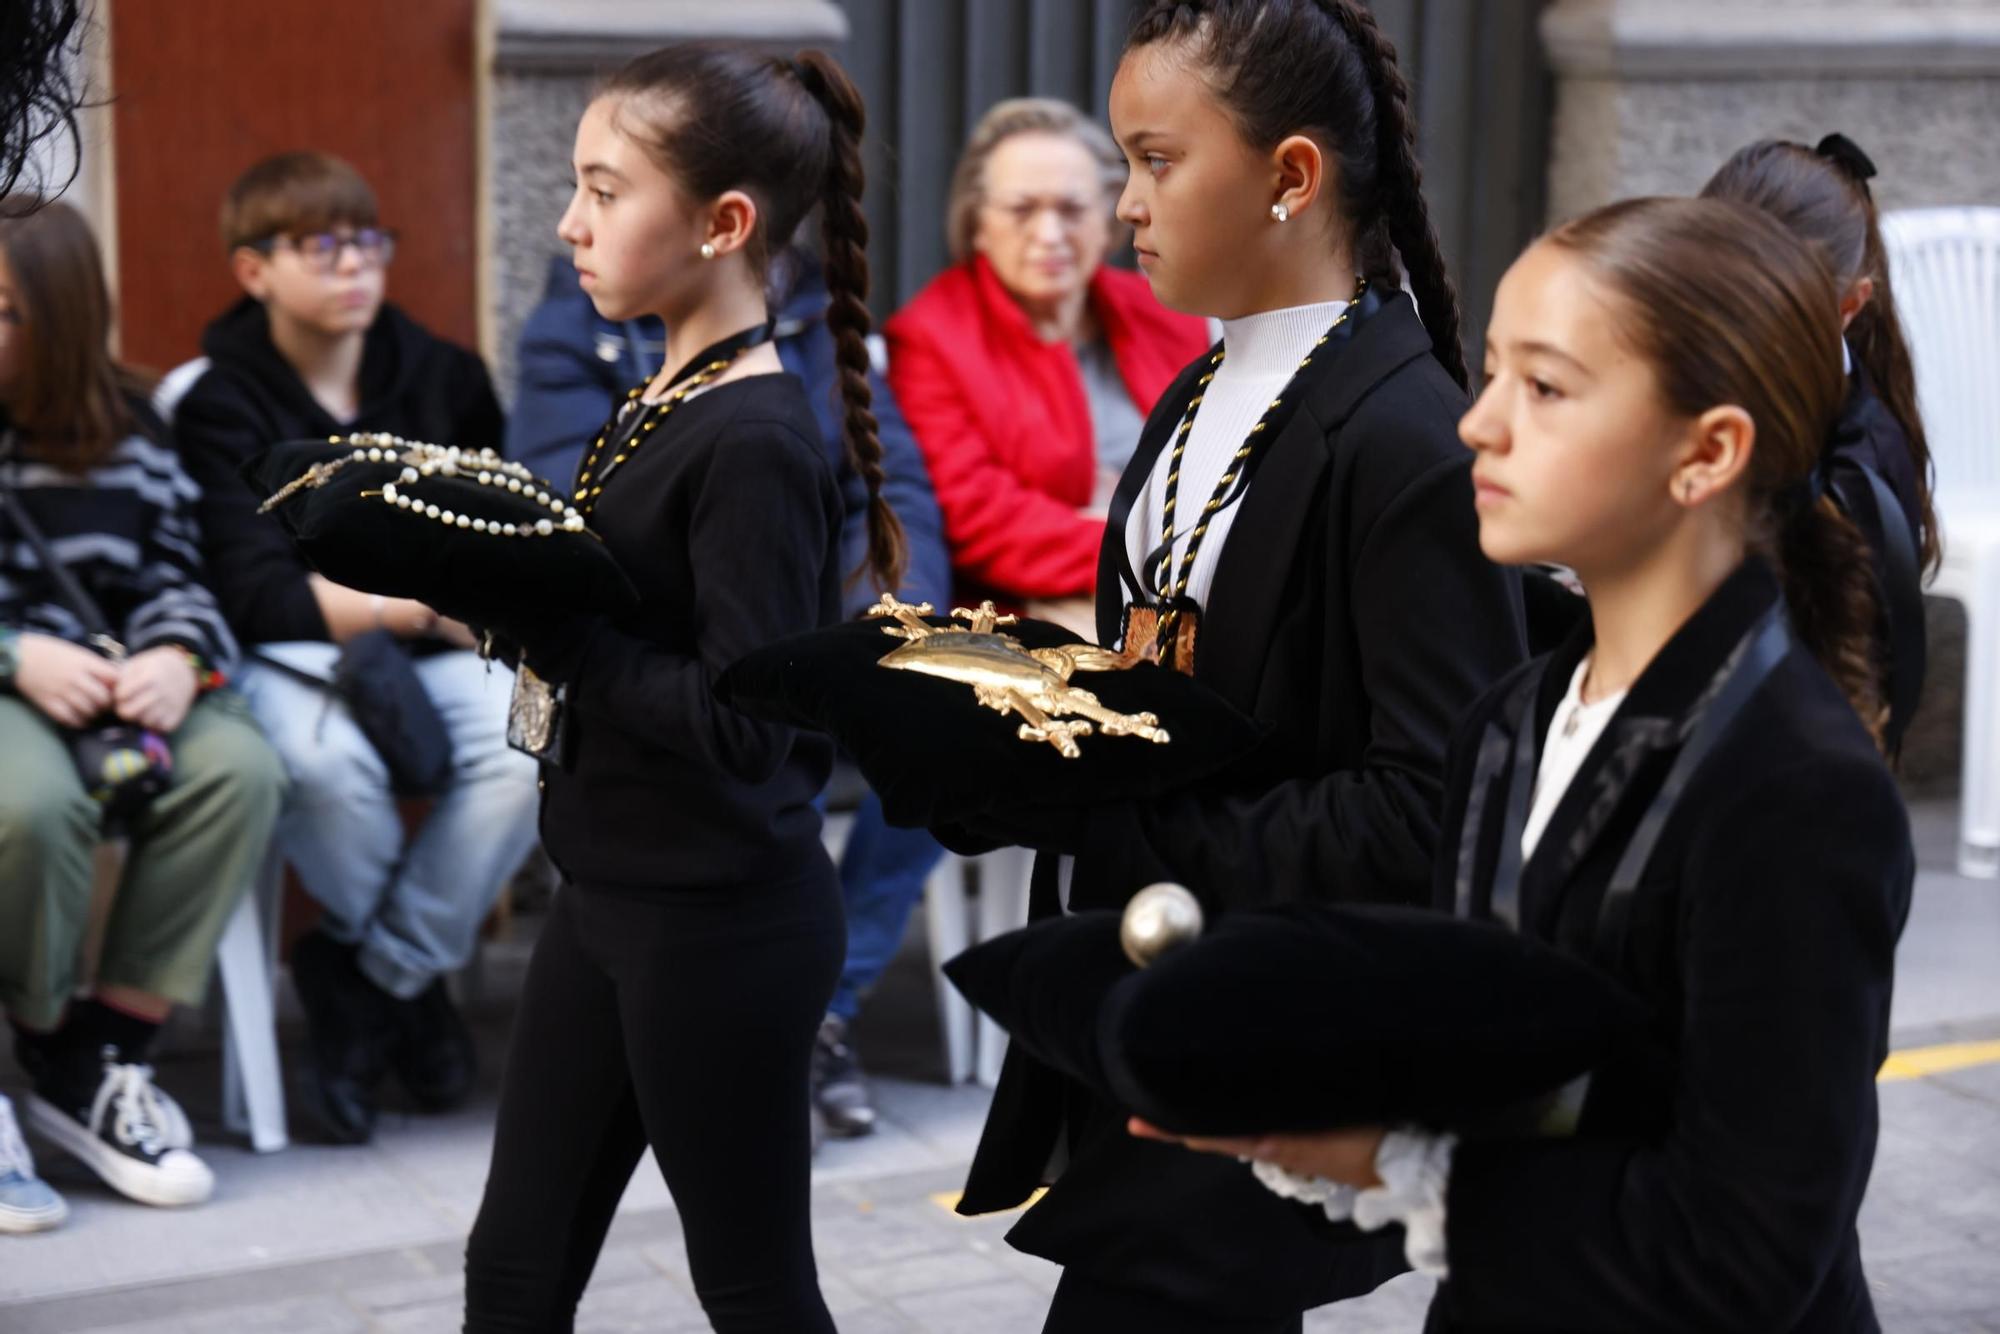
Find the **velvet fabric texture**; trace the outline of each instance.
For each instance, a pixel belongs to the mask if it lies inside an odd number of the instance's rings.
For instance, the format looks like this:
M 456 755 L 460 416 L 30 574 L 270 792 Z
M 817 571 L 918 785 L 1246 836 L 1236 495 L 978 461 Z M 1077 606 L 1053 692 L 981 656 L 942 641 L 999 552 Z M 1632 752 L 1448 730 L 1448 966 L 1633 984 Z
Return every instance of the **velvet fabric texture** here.
M 1475 1128 L 1584 1074 L 1646 1019 L 1644 1007 L 1608 976 L 1546 945 L 1494 926 L 1418 909 L 1388 906 L 1301 904 L 1229 914 L 1200 938 L 1138 971 L 1126 960 L 1119 943 L 1119 913 L 1095 912 L 1041 922 L 976 946 L 945 966 L 952 983 L 1039 1058 L 1167 1130 L 1188 1134 L 1249 1135 L 1380 1124 Z
M 1887 1052 L 1896 943 L 1910 905 L 1916 860 L 1898 787 L 1844 695 L 1797 640 L 1708 753 L 1661 826 L 1643 875 L 1607 937 L 1602 902 L 1725 664 L 1781 595 L 1774 571 L 1754 558 L 1726 580 L 1645 667 L 1570 784 L 1517 880 L 1520 932 L 1599 965 L 1649 1005 L 1646 1029 L 1599 1065 L 1570 1138 L 1497 1137 L 1460 1143 L 1453 1159 L 1446 1209 L 1449 1273 L 1426 1328 L 1433 1334 L 1535 1330 L 1744 1330 L 1858 1334 L 1878 1330 L 1856 1228 L 1879 1130 L 1876 1075 Z M 1587 623 L 1559 653 L 1500 682 L 1467 712 L 1454 737 L 1446 815 L 1433 902 L 1476 918 L 1489 914 L 1513 780 L 1510 764 L 1482 782 L 1477 758 L 1487 744 L 1541 746 L 1592 636 Z
M 1261 728 L 1211 690 L 1172 670 L 1145 663 L 1123 671 L 1074 673 L 1071 684 L 1094 693 L 1103 705 L 1123 713 L 1153 712 L 1170 737 L 1164 745 L 1133 736 L 1106 736 L 1100 729 L 1079 740 L 1080 756 L 1066 759 L 1052 745 L 1020 739 L 1021 717 L 1001 714 L 977 702 L 972 686 L 918 672 L 882 668 L 877 660 L 906 642 L 883 632 L 891 621 L 876 619 L 848 623 L 788 638 L 742 657 L 716 684 L 722 700 L 753 717 L 832 734 L 880 795 L 886 820 L 902 826 L 940 826 L 1011 808 L 1046 808 L 1145 796 L 1175 790 L 1216 773 L 1254 749 Z M 1001 631 L 1033 649 L 1077 642 L 1076 636 L 1052 624 L 1025 619 Z
M 502 536 L 453 527 L 419 513 L 387 504 L 377 494 L 385 483 L 399 481 L 401 462 L 349 462 L 321 487 L 300 489 L 274 510 L 312 567 L 335 583 L 386 596 L 415 598 L 446 614 L 477 623 L 494 607 L 521 606 L 616 614 L 637 606 L 637 594 L 624 572 L 596 534 L 563 532 L 558 514 L 529 497 L 478 483 L 474 478 L 434 475 L 404 487 L 413 498 L 488 522 L 532 526 L 540 519 L 552 519 L 556 530 L 549 536 Z M 260 499 L 270 496 L 317 463 L 351 455 L 353 446 L 320 440 L 283 441 L 251 459 L 242 472 Z M 550 496 L 564 494 L 558 485 L 537 483 Z

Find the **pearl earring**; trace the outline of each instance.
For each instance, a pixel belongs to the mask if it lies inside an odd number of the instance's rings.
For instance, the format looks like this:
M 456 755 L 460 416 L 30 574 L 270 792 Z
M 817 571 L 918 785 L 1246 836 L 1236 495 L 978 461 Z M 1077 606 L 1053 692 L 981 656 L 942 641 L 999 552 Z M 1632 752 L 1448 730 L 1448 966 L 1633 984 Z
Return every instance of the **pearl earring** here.
M 1271 209 L 1271 214 L 1274 220 L 1280 223 L 1286 222 L 1289 218 L 1290 214 L 1288 206 L 1281 202 L 1273 205 Z
M 699 253 L 704 260 L 711 260 L 715 258 L 718 252 L 713 243 L 705 242 L 701 245 Z

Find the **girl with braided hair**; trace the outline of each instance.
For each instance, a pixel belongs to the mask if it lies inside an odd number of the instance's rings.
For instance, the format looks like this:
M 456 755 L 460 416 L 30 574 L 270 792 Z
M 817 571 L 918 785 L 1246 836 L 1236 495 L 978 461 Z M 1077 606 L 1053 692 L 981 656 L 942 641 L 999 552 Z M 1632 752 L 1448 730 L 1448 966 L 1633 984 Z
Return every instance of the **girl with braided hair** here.
M 1879 650 L 1889 670 L 1883 717 L 1866 720 L 1883 731 L 1887 751 L 1894 755 L 1916 707 L 1926 664 L 1922 575 L 1939 560 L 1939 526 L 1932 497 L 1929 447 L 1917 401 L 1913 364 L 1895 300 L 1871 181 L 1877 168 L 1861 148 L 1843 134 L 1832 133 L 1813 146 L 1773 138 L 1752 143 L 1733 154 L 1703 188 L 1702 197 L 1734 200 L 1762 209 L 1784 224 L 1810 247 L 1840 283 L 1847 393 L 1822 457 L 1827 490 L 1866 537 L 1873 559 L 1880 605 Z
M 719 1331 L 832 1331 L 816 1282 L 809 1223 L 808 1063 L 845 950 L 839 891 L 813 802 L 831 771 L 831 743 L 738 715 L 715 700 L 712 679 L 749 649 L 838 619 L 845 574 L 837 561 L 844 507 L 806 394 L 772 349 L 765 262 L 818 206 L 849 454 L 870 495 L 867 577 L 893 589 L 902 565 L 902 533 L 880 497 L 881 455 L 867 390 L 866 229 L 860 209 L 862 102 L 844 72 L 818 51 L 786 59 L 693 43 L 641 56 L 605 84 L 582 118 L 575 144 L 576 191 L 559 227 L 598 313 L 616 321 L 657 314 L 670 332 L 663 367 L 631 392 L 579 465 L 574 499 L 639 587 L 639 609 L 613 618 L 498 612 L 483 622 L 517 646 L 528 672 L 559 687 L 561 744 L 544 757 L 541 837 L 565 881 L 532 962 L 504 1079 L 491 1175 L 467 1251 L 467 1331 L 567 1331 L 632 1168 L 650 1144 L 683 1219 L 692 1283 Z
M 961 846 L 1017 841 L 1039 850 L 1031 912 L 1118 908 L 1148 883 L 1171 878 L 1221 910 L 1291 897 L 1426 903 L 1441 814 L 1445 749 L 1454 717 L 1525 655 L 1518 579 L 1479 553 L 1467 453 L 1454 435 L 1467 383 L 1457 304 L 1422 194 L 1408 91 L 1391 46 L 1364 7 L 1341 0 L 1207 0 L 1143 7 L 1111 89 L 1110 118 L 1129 168 L 1118 216 L 1133 228 L 1140 267 L 1165 306 L 1223 321 L 1224 337 L 1163 392 L 1114 495 L 1096 583 L 1100 641 L 1156 653 L 1270 727 L 1264 745 L 1222 777 L 1159 798 L 1098 804 L 1078 812 L 982 817 Z M 968 1214 L 1016 1206 L 1052 1177 L 1051 1190 L 1009 1234 L 1011 1244 L 1064 1265 L 1048 1330 L 1297 1330 L 1306 1308 L 1369 1291 L 1405 1266 L 1396 1244 L 1343 1229 L 1328 1249 L 1325 1222 L 1261 1189 L 1243 1170 L 1130 1137 L 1123 1114 L 1017 1049 L 1010 1054 L 960 1208 Z

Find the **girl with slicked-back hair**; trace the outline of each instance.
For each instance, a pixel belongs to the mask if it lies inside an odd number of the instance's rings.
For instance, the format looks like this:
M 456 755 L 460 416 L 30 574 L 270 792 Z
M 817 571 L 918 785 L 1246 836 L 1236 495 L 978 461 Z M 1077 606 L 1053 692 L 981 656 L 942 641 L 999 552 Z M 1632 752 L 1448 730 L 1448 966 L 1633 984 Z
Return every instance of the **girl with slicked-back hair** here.
M 1165 306 L 1223 321 L 1224 337 L 1163 392 L 1113 497 L 1096 579 L 1098 636 L 1185 670 L 1270 728 L 1262 747 L 1226 774 L 1182 791 L 1055 816 L 983 818 L 961 846 L 1016 841 L 1038 849 L 1032 912 L 1117 908 L 1151 881 L 1179 880 L 1215 909 L 1290 899 L 1425 902 L 1437 842 L 1447 738 L 1455 716 L 1525 655 L 1518 578 L 1480 555 L 1471 503 L 1470 458 L 1453 431 L 1466 402 L 1458 304 L 1423 197 L 1408 88 L 1392 48 L 1365 7 L 1345 0 L 1205 0 L 1141 6 L 1110 94 L 1110 120 L 1128 165 L 1118 216 L 1132 228 L 1140 267 Z M 960 1209 L 972 1213 L 1016 1206 L 1045 1181 L 1052 1189 L 1009 1233 L 1012 1245 L 1066 1266 L 1048 1320 L 1049 1331 L 1296 1331 L 1306 1308 L 1368 1291 L 1405 1266 L 1394 1242 L 1344 1230 L 1329 1250 L 1324 1222 L 1263 1190 L 1245 1171 L 1128 1136 L 1123 1115 L 1017 1049 L 1010 1054 Z
M 1829 493 L 1868 541 L 1882 604 L 1878 647 L 1889 673 L 1879 725 L 1892 755 L 1912 718 L 1926 665 L 1922 575 L 1939 561 L 1939 526 L 1931 492 L 1931 455 L 1917 402 L 1913 362 L 1898 312 L 1871 186 L 1876 166 L 1854 142 L 1835 132 L 1812 146 L 1775 139 L 1758 141 L 1734 153 L 1707 183 L 1702 196 L 1746 203 L 1769 213 L 1804 241 L 1834 276 L 1839 287 L 1848 383 L 1841 410 L 1824 448 Z
M 1883 674 L 1874 654 L 1869 550 L 1827 490 L 1824 443 L 1847 388 L 1840 368 L 1841 289 L 1809 248 L 1766 213 L 1734 200 L 1653 198 L 1618 202 L 1553 229 L 1507 271 L 1488 330 L 1485 389 L 1459 427 L 1472 450 L 1481 547 L 1497 562 L 1553 562 L 1575 570 L 1590 594 L 1590 616 L 1560 648 L 1521 667 L 1475 703 L 1454 735 L 1434 906 L 1544 943 L 1617 980 L 1648 1016 L 1580 1080 L 1470 1134 L 1406 1124 L 1187 1141 L 1325 1214 L 1401 1234 L 1412 1264 L 1440 1280 L 1427 1334 L 1566 1330 L 1878 1334 L 1856 1226 L 1877 1142 L 1876 1078 L 1887 1051 L 1895 953 L 1916 873 L 1907 813 L 1878 747 Z
M 616 321 L 657 314 L 669 330 L 664 365 L 633 388 L 578 466 L 573 500 L 634 579 L 641 605 L 620 617 L 544 616 L 498 608 L 484 624 L 519 650 L 524 701 L 556 712 L 543 758 L 542 840 L 565 881 L 534 956 L 505 1075 L 491 1174 L 467 1252 L 467 1331 L 568 1331 L 615 1208 L 643 1151 L 650 1145 L 683 1219 L 692 1282 L 715 1330 L 796 1334 L 834 1329 L 817 1287 L 809 1223 L 808 1059 L 841 966 L 845 939 L 837 880 L 821 844 L 815 799 L 831 770 L 831 744 L 731 712 L 712 693 L 713 678 L 748 650 L 837 619 L 846 577 L 895 588 L 903 560 L 901 529 L 880 497 L 881 451 L 868 391 L 866 227 L 861 210 L 863 104 L 844 72 L 818 51 L 788 59 L 692 43 L 641 56 L 605 84 L 582 117 L 575 144 L 576 191 L 558 229 L 600 314 Z M 838 568 L 843 504 L 801 382 L 780 369 L 765 292 L 766 263 L 816 207 L 821 219 L 848 456 L 869 491 L 869 544 L 861 571 Z

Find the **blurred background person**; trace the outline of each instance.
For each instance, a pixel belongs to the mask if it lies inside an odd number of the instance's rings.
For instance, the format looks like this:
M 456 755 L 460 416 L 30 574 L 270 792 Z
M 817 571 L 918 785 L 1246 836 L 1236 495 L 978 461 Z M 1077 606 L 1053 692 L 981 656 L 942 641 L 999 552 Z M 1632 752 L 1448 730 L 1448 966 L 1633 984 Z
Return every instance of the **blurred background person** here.
M 1013 605 L 1073 600 L 1073 613 L 1055 606 L 1032 607 L 1094 638 L 1089 609 L 1110 494 L 1160 393 L 1210 342 L 1204 321 L 1162 308 L 1141 276 L 1105 265 L 1115 239 L 1113 209 L 1126 167 L 1108 133 L 1066 102 L 1028 97 L 997 103 L 975 127 L 954 174 L 946 216 L 952 265 L 884 325 L 889 347 L 889 379 L 930 467 L 963 600 L 989 596 Z
M 283 772 L 240 698 L 222 686 L 238 648 L 203 577 L 194 520 L 195 491 L 136 380 L 110 356 L 111 308 L 98 251 L 85 221 L 70 207 L 15 197 L 0 199 L 0 566 L 0 1001 L 14 1030 L 16 1057 L 34 1083 L 26 1114 L 36 1131 L 126 1197 L 160 1207 L 206 1201 L 214 1185 L 179 1106 L 153 1084 L 150 1050 L 172 1007 L 202 1002 L 221 932 L 263 860 L 280 805 Z M 105 837 L 105 810 L 93 797 L 71 748 L 82 732 L 121 722 L 163 737 L 171 760 L 170 784 L 126 819 L 130 844 L 92 978 L 79 965 L 92 914 L 95 848 Z M 63 1221 L 64 1203 L 37 1180 L 4 1098 L 0 1098 L 0 1231 L 34 1231 Z M 108 633 L 123 649 L 113 656 L 97 640 Z
M 375 192 L 352 166 L 323 152 L 289 152 L 262 161 L 238 178 L 222 205 L 222 232 L 243 297 L 210 325 L 201 342 L 208 364 L 175 407 L 176 436 L 200 487 L 204 551 L 236 636 L 257 649 L 243 674 L 242 688 L 296 787 L 280 831 L 285 856 L 325 915 L 292 949 L 292 973 L 311 1031 L 304 1105 L 328 1141 L 366 1143 L 376 1124 L 378 1086 L 392 1070 L 422 1111 L 450 1110 L 470 1093 L 476 1076 L 474 1046 L 444 980 L 469 962 L 490 906 L 535 841 L 535 765 L 505 742 L 509 673 L 478 658 L 468 631 L 418 603 L 342 587 L 311 570 L 276 515 L 264 515 L 239 469 L 276 441 L 374 430 L 473 448 L 498 445 L 504 422 L 486 370 L 479 356 L 435 336 L 383 299 L 396 236 L 381 226 Z M 329 683 L 348 646 L 382 631 L 409 649 L 403 670 L 392 653 L 370 654 L 369 673 L 412 670 L 450 739 L 450 775 L 419 830 L 408 836 L 387 765 Z

